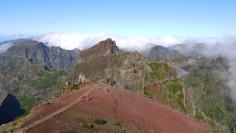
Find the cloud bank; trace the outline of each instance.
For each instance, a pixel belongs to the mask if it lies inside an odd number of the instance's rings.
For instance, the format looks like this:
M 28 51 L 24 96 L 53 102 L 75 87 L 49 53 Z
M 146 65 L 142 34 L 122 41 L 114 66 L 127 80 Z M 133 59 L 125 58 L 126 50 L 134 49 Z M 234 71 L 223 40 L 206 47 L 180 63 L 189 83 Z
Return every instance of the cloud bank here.
M 69 34 L 63 33 L 51 33 L 53 34 L 49 34 L 34 38 L 35 39 L 41 42 L 47 43 L 50 46 L 59 46 L 65 49 L 70 50 L 76 48 L 83 50 L 90 47 L 95 44 L 99 42 L 108 38 L 111 38 L 116 41 L 116 45 L 117 44 L 119 48 L 129 50 L 135 50 L 140 51 L 145 50 L 150 48 L 154 45 L 156 44 L 166 46 L 174 45 L 174 44 L 183 42 L 183 39 L 175 37 L 150 38 L 134 37 L 126 37 L 113 34 L 105 33 L 94 34 L 90 34 L 70 33 Z
M 227 85 L 230 90 L 230 93 L 231 97 L 235 104 L 235 108 L 236 106 L 236 37 L 232 36 L 228 36 L 220 39 L 216 39 L 213 41 L 212 39 L 202 40 L 188 40 L 183 43 L 188 44 L 184 46 L 186 47 L 181 47 L 181 49 L 177 49 L 180 51 L 185 53 L 183 54 L 187 54 L 192 56 L 196 55 L 194 54 L 196 53 L 203 56 L 203 57 L 207 57 L 215 59 L 219 57 L 222 58 L 226 59 L 226 61 L 228 69 L 227 68 L 228 73 L 221 73 L 219 78 L 220 78 L 226 81 L 225 84 L 226 85 Z

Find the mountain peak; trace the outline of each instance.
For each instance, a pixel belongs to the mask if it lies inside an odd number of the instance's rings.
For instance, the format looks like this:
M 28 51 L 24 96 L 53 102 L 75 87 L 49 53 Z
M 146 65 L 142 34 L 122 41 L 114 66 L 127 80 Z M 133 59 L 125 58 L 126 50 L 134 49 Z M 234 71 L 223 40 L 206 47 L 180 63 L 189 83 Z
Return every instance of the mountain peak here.
M 102 41 L 101 41 L 92 47 L 83 51 L 81 51 L 81 55 L 80 56 L 81 58 L 86 57 L 101 56 L 105 56 L 111 54 L 116 54 L 120 51 L 119 50 L 118 46 L 117 46 L 115 41 L 110 38 L 107 39 Z
M 103 51 L 107 54 L 113 54 L 119 51 L 119 48 L 117 46 L 115 41 L 110 38 L 109 38 L 105 40 L 100 42 L 91 48 L 92 49 L 96 49 L 105 50 Z
M 107 38 L 107 39 L 100 42 L 104 42 L 111 43 L 116 42 L 111 39 L 113 38 L 111 38 Z

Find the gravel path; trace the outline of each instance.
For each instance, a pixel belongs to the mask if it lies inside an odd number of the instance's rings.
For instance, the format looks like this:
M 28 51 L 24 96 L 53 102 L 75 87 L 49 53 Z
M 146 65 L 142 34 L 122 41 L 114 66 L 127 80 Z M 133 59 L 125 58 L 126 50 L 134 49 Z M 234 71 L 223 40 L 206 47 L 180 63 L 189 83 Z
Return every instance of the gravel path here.
M 22 128 L 17 130 L 16 133 L 23 133 L 28 132 L 26 131 L 32 128 L 35 127 L 40 124 L 60 114 L 66 111 L 71 108 L 76 104 L 82 101 L 84 97 L 88 96 L 91 92 L 92 92 L 97 88 L 93 88 L 89 90 L 81 96 L 72 102 L 62 108 L 59 109 L 43 118 L 33 122 L 30 124 Z

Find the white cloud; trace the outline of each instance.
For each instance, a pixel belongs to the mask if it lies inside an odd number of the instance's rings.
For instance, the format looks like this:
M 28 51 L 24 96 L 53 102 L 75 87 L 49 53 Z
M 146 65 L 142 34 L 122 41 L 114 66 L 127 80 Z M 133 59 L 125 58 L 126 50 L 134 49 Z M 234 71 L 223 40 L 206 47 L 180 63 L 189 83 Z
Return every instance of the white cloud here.
M 0 54 L 6 52 L 4 51 L 8 51 L 6 50 L 11 47 L 13 44 L 14 43 L 9 43 L 11 42 L 7 43 L 0 44 Z
M 235 107 L 236 105 L 236 51 L 236 37 L 232 36 L 225 36 L 227 37 L 218 38 L 214 38 L 190 39 L 184 42 L 187 44 L 184 48 L 179 49 L 182 51 L 191 55 L 194 51 L 197 52 L 203 56 L 208 57 L 215 58 L 222 57 L 227 60 L 225 60 L 227 64 L 226 64 L 228 68 L 227 69 L 228 73 L 220 73 L 219 78 L 221 78 L 228 81 L 224 83 L 229 87 L 229 88 L 231 92 L 230 94 L 232 99 L 235 103 Z M 203 48 L 199 49 L 196 48 L 194 44 L 196 44 L 197 43 L 202 43 Z
M 119 48 L 123 49 L 132 50 L 136 50 L 141 51 L 149 48 L 155 44 L 158 45 L 168 46 L 183 42 L 183 39 L 173 37 L 153 38 L 132 37 L 126 37 L 108 33 L 91 34 L 69 33 L 54 33 L 50 34 L 44 35 L 43 36 L 35 38 L 37 40 L 41 42 L 48 43 L 49 46 L 59 46 L 65 49 L 72 50 L 70 49 L 78 48 L 81 50 L 85 49 L 99 42 L 108 38 L 111 38 L 116 41 L 117 44 Z

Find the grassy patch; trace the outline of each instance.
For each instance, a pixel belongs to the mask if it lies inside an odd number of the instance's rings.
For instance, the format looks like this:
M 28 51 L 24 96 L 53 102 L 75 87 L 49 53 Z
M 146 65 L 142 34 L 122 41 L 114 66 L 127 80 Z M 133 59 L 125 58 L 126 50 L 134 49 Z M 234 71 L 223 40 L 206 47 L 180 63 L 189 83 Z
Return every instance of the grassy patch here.
M 20 98 L 19 99 L 19 100 L 23 109 L 27 111 L 27 112 L 31 110 L 30 109 L 34 106 L 35 100 L 32 96 L 24 96 Z
M 161 94 L 161 98 L 163 102 L 169 105 L 174 108 L 178 109 L 182 112 L 186 112 L 186 109 L 184 103 L 184 95 L 182 90 L 183 88 L 182 82 L 178 80 L 171 80 L 173 81 L 168 80 L 168 81 L 162 83 L 162 87 L 163 87 Z
M 33 84 L 36 88 L 41 89 L 45 89 L 50 87 L 56 84 L 57 81 L 59 77 L 63 75 L 64 73 L 65 75 L 65 71 L 63 70 L 59 70 L 61 71 L 44 71 L 39 74 L 39 78 L 38 79 L 33 81 Z
M 185 108 L 183 98 L 184 100 L 183 95 L 182 93 L 178 95 L 177 98 L 177 102 L 181 112 L 186 112 L 186 109 Z
M 171 83 L 170 87 L 173 94 L 178 94 L 176 93 L 182 91 L 183 86 L 177 81 L 178 82 L 171 82 Z
M 169 77 L 171 73 L 171 69 L 172 70 L 170 66 L 166 63 L 162 62 L 157 62 L 153 63 L 149 64 L 149 65 L 151 68 L 154 75 L 157 79 L 162 80 Z
M 79 71 L 81 67 L 81 66 L 82 65 L 78 64 L 73 68 L 77 71 Z
M 94 128 L 94 125 L 92 124 L 83 124 L 82 123 L 81 128 L 91 129 Z

